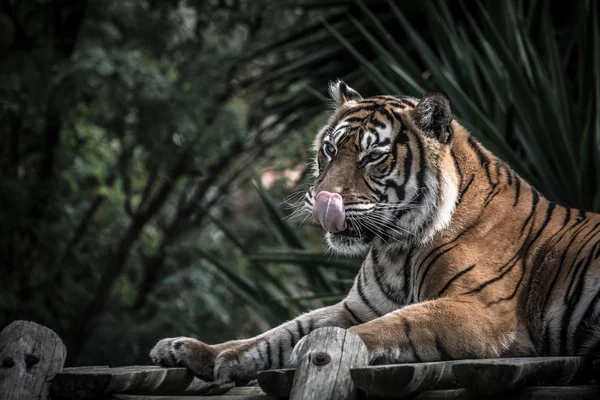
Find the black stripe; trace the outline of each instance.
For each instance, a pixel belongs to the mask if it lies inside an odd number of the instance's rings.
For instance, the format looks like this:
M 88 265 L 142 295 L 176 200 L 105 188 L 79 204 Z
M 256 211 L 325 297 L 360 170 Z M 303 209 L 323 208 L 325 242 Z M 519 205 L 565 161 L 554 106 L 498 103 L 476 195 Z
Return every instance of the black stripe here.
M 581 345 L 581 342 L 586 338 L 582 336 L 586 333 L 585 329 L 594 328 L 596 326 L 590 327 L 588 321 L 593 315 L 594 317 L 593 322 L 598 323 L 598 316 L 593 313 L 595 309 L 598 301 L 600 301 L 600 287 L 598 287 L 596 293 L 590 302 L 587 306 L 582 318 L 575 331 L 573 338 L 576 351 L 577 349 L 577 344 Z M 596 333 L 595 329 L 591 329 L 591 333 L 595 335 Z
M 380 146 L 385 146 L 389 144 L 390 142 L 389 136 L 388 138 L 386 138 L 380 141 L 381 142 L 377 145 Z
M 521 273 L 519 279 L 515 285 L 514 284 L 514 289 L 513 291 L 508 297 L 500 298 L 486 304 L 488 307 L 492 305 L 499 304 L 499 303 L 513 299 L 516 294 L 521 286 L 521 284 L 525 276 L 526 269 L 525 262 L 522 258 L 521 263 Z M 513 268 L 510 269 L 506 271 L 509 271 Z M 515 265 L 517 264 L 515 261 Z
M 569 221 L 571 217 L 571 210 L 573 210 L 569 207 L 566 207 L 565 210 L 565 219 L 564 219 L 562 227 L 564 228 Z
M 580 299 L 583 291 L 584 283 L 584 279 L 590 266 L 592 261 L 591 257 L 584 258 L 577 262 L 580 253 L 595 237 L 599 224 L 598 222 L 587 235 L 582 238 L 582 241 L 585 241 L 580 247 L 573 260 L 575 264 L 573 274 L 566 291 L 565 303 L 566 303 L 565 311 L 563 315 L 567 320 L 565 324 L 564 320 L 561 332 L 561 349 L 566 353 L 568 338 L 568 327 L 571 322 L 574 310 Z M 572 294 L 570 293 L 576 280 L 578 281 Z M 580 269 L 582 270 L 580 274 L 578 274 Z
M 397 202 L 399 203 L 403 201 L 405 199 L 406 195 L 405 188 L 405 184 L 398 185 L 396 181 L 391 179 L 387 181 L 386 181 L 385 185 L 386 191 L 390 189 L 390 188 L 393 189 L 397 197 Z
M 560 229 L 553 234 L 547 242 L 551 245 L 554 243 L 554 238 L 563 231 L 563 230 L 567 225 L 571 218 L 570 214 L 571 212 L 571 208 L 565 208 L 565 218 L 562 225 Z M 568 232 L 580 223 L 580 221 L 576 221 L 567 231 L 563 232 L 559 239 L 556 242 L 557 245 L 563 239 L 567 232 Z M 550 289 L 553 288 L 559 274 L 560 266 L 556 269 L 556 273 L 551 284 Z M 544 311 L 548 297 L 546 297 L 542 308 Z
M 540 237 L 542 233 L 546 228 L 552 218 L 553 213 L 557 205 L 557 204 L 553 202 L 549 202 L 548 207 L 546 211 L 546 215 L 544 220 L 542 224 L 531 241 L 529 242 L 529 246 L 528 250 Z
M 408 145 L 406 149 L 406 154 L 403 165 L 403 185 L 406 185 L 410 179 L 412 166 L 413 159 L 413 155 L 412 150 Z
M 532 203 L 530 212 L 523 225 L 521 229 L 520 234 L 523 235 L 524 230 L 531 220 L 537 208 L 537 206 L 539 202 L 540 197 L 538 192 L 532 188 Z
M 421 276 L 419 283 L 418 291 L 419 295 L 419 299 L 421 298 L 421 294 L 425 280 L 426 277 L 430 269 L 437 260 L 442 256 L 458 246 L 460 244 L 458 243 L 455 244 L 437 254 L 427 265 L 424 270 Z M 418 271 L 417 269 L 417 273 L 418 275 L 421 269 L 420 265 Z
M 404 304 L 412 303 L 412 297 L 413 293 L 412 288 L 413 282 L 410 276 L 413 267 L 412 263 L 412 259 L 415 253 L 415 248 L 411 248 L 407 253 L 404 263 L 403 270 L 403 274 L 404 280 L 403 282 L 404 286 L 403 290 L 404 296 Z
M 466 295 L 476 293 L 481 291 L 487 287 L 488 286 L 504 278 L 512 269 L 517 264 L 516 261 L 517 257 L 513 256 L 512 260 L 511 258 L 512 263 L 508 263 L 503 266 L 502 268 L 506 267 L 510 265 L 510 267 L 505 270 L 495 277 L 486 281 L 479 286 L 465 293 Z
M 343 305 L 346 310 L 357 323 L 357 324 L 361 324 L 364 323 L 356 314 L 356 313 L 351 310 L 346 301 L 345 302 L 344 300 Z
M 357 289 L 359 296 L 363 302 L 375 315 L 379 316 L 383 315 L 378 311 L 377 311 L 367 298 L 364 292 L 363 284 L 362 282 L 364 278 L 363 276 L 364 274 L 364 268 L 361 268 L 361 269 L 358 276 L 357 283 Z
M 563 253 L 562 260 L 555 269 L 555 274 L 549 287 L 545 294 L 544 301 L 541 308 L 540 315 L 545 316 L 548 303 L 554 292 L 554 288 L 560 274 L 566 253 Z M 543 340 L 540 342 L 544 347 L 544 354 L 550 354 L 550 330 L 548 326 L 545 327 Z M 577 219 L 567 230 L 563 232 L 556 242 L 556 244 L 559 244 L 565 236 L 569 232 L 580 224 L 581 224 L 582 220 Z M 556 235 L 562 231 L 565 228 L 567 220 L 565 220 L 562 228 L 553 235 L 549 242 L 550 243 Z M 585 228 L 585 224 L 577 229 L 571 241 L 576 237 L 583 228 Z M 537 351 L 541 354 L 543 354 L 541 349 Z M 542 323 L 544 322 L 544 318 L 542 316 Z M 570 214 L 570 209 L 568 214 Z
M 600 255 L 600 247 L 598 247 L 597 251 L 593 253 L 593 256 L 591 256 L 595 259 L 597 259 Z
M 424 146 L 422 140 L 418 135 L 414 135 L 418 148 L 417 150 L 419 155 L 419 169 L 417 173 L 417 195 L 415 201 L 416 204 L 421 204 L 423 200 L 424 196 L 425 180 L 425 170 L 426 166 Z
M 379 106 L 374 103 L 362 103 L 357 106 L 350 109 L 345 112 L 340 116 L 340 120 L 344 120 L 349 117 L 353 115 L 358 114 L 364 111 L 368 113 L 372 113 L 372 112 L 376 111 Z M 355 117 L 358 118 L 360 117 Z
M 387 124 L 383 122 L 376 118 L 377 114 L 375 113 L 371 115 L 371 116 L 369 123 L 373 125 L 377 128 L 383 129 L 387 127 Z M 372 133 L 376 135 L 378 141 L 380 140 L 377 129 L 376 131 L 375 129 Z M 380 113 L 382 111 L 378 110 L 379 114 Z
M 365 174 L 361 174 L 361 178 L 367 187 L 370 191 L 375 193 L 379 198 L 382 197 L 383 193 L 377 189 L 371 186 L 370 182 L 368 181 L 364 175 Z
M 505 172 L 507 177 L 509 187 L 510 186 L 512 186 L 513 180 L 513 173 L 511 169 L 505 164 L 503 164 Z
M 296 323 L 298 331 L 300 335 L 300 338 L 306 335 L 306 333 L 304 331 L 302 324 L 299 319 L 296 319 Z
M 294 334 L 290 329 L 286 328 L 283 329 L 290 335 L 290 346 L 292 349 L 294 348 L 297 341 Z
M 483 207 L 486 208 L 502 190 L 502 187 L 497 187 L 497 184 L 494 184 L 486 197 L 484 201 Z
M 467 142 L 470 146 L 477 156 L 482 167 L 484 168 L 489 185 L 494 185 L 490 172 L 489 166 L 490 162 L 490 158 L 486 155 L 483 149 L 473 136 L 469 136 Z
M 589 242 L 595 238 L 595 236 L 598 232 L 596 231 L 600 225 L 600 223 L 598 223 L 583 237 L 580 242 L 586 241 L 579 248 L 577 252 L 573 258 L 573 262 L 576 263 L 577 259 L 578 259 L 582 252 L 589 243 Z M 581 263 L 578 263 L 574 269 L 573 274 L 573 278 L 570 283 L 567 289 L 567 296 L 571 293 L 573 286 L 573 282 L 578 274 Z
M 266 347 L 267 353 L 267 365 L 266 369 L 270 369 L 272 366 L 272 358 L 271 347 L 270 342 L 266 339 L 264 339 L 267 345 L 267 349 Z
M 521 258 L 527 259 L 527 255 L 532 247 L 540 237 L 542 233 L 546 228 L 548 224 L 552 217 L 554 210 L 556 207 L 556 203 L 552 202 L 549 202 L 545 218 L 541 226 L 537 231 L 535 236 L 530 240 L 527 239 L 527 247 L 525 251 L 525 255 Z M 525 263 L 526 262 L 522 261 L 521 275 L 517 283 L 514 288 L 513 292 L 507 297 L 501 298 L 494 301 L 488 304 L 488 306 L 499 303 L 505 301 L 513 299 L 516 294 L 517 293 L 524 278 L 526 270 Z M 532 228 L 533 230 L 533 223 Z
M 383 276 L 384 272 L 382 267 L 379 264 L 378 254 L 376 249 L 374 246 L 371 251 L 371 255 L 373 263 L 373 271 L 377 285 L 386 298 L 391 302 L 397 305 L 403 305 L 403 300 L 399 295 L 401 294 L 399 290 L 395 290 L 388 285 L 383 282 Z
M 515 180 L 515 199 L 513 204 L 513 208 L 517 205 L 520 197 L 520 195 L 521 179 L 517 176 Z
M 377 111 L 382 114 L 389 123 L 393 124 L 393 123 L 395 119 L 391 112 L 386 108 L 386 105 L 384 105 Z
M 407 133 L 406 127 L 403 125 L 401 125 L 398 133 L 395 138 L 394 145 L 394 150 L 397 150 L 397 146 L 399 145 L 403 145 L 403 146 L 407 145 L 409 141 L 409 137 Z M 398 122 L 401 124 L 401 121 Z
M 437 297 L 441 297 L 445 291 L 449 288 L 451 284 L 459 278 L 466 273 L 467 273 L 473 269 L 476 265 L 477 264 L 474 264 L 462 270 L 452 277 L 440 291 Z
M 556 282 L 564 264 L 568 253 L 575 240 L 579 234 L 587 225 L 587 223 L 583 223 L 576 231 L 571 238 L 568 244 L 564 249 L 558 266 L 556 274 L 550 288 L 547 293 L 547 296 L 544 301 L 542 308 L 542 315 L 545 315 L 545 311 L 547 303 L 550 297 L 553 292 L 553 287 Z M 547 349 L 550 345 L 549 336 L 544 338 L 544 342 Z M 582 222 L 583 220 L 577 219 L 575 224 L 568 230 L 564 233 L 571 231 L 569 230 Z M 562 319 L 565 317 L 563 313 L 561 320 L 561 327 L 564 322 Z M 563 297 L 563 303 L 565 300 Z M 547 332 L 549 335 L 549 330 Z
M 284 366 L 283 354 L 284 352 L 282 341 L 279 341 L 278 350 L 279 350 L 278 359 L 279 362 L 278 367 L 280 368 Z
M 357 117 L 351 117 L 349 118 L 345 118 L 343 122 L 351 124 L 357 122 L 362 122 L 363 120 L 363 118 Z
M 462 201 L 462 198 L 468 190 L 473 182 L 475 176 L 473 173 L 470 178 L 467 184 L 460 194 L 459 203 Z

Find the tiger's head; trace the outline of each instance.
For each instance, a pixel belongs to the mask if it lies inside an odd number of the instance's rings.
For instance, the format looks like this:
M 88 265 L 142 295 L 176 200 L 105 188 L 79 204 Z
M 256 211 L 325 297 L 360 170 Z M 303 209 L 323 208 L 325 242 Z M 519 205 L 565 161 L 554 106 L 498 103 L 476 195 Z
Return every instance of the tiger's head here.
M 448 99 L 443 93 L 429 92 L 420 100 L 408 97 L 378 96 L 364 99 L 359 93 L 340 81 L 330 85 L 330 94 L 336 108 L 325 127 L 320 130 L 315 140 L 314 182 L 306 194 L 305 205 L 314 218 L 326 230 L 326 241 L 332 250 L 346 254 L 358 254 L 368 250 L 374 240 L 383 244 L 404 246 L 408 244 L 427 241 L 450 221 L 458 195 L 456 177 L 445 169 L 453 168 L 450 153 L 455 128 L 462 129 L 453 119 Z

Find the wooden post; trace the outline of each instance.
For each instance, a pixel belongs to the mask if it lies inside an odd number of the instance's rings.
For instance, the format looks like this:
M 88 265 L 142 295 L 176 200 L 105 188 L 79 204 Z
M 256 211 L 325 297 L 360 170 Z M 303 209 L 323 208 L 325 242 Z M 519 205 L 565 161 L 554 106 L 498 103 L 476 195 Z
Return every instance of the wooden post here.
M 56 333 L 45 327 L 32 322 L 19 320 L 13 322 L 1 331 L 0 336 L 0 399 L 20 400 L 31 399 L 41 400 L 48 399 L 50 382 L 63 367 L 66 356 L 66 348 L 62 341 Z
M 350 377 L 350 369 L 367 365 L 369 360 L 366 346 L 358 336 L 344 329 L 335 327 L 325 327 L 313 331 L 299 344 L 297 368 L 294 377 L 290 400 L 353 400 L 358 398 L 358 390 Z

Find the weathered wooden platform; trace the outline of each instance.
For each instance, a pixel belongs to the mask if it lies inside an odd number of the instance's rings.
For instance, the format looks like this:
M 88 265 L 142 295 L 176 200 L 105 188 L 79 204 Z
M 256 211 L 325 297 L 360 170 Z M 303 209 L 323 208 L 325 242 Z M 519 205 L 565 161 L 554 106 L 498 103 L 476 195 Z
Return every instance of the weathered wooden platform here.
M 302 344 L 296 369 L 266 371 L 259 373 L 258 380 L 238 388 L 234 384 L 218 385 L 197 379 L 184 368 L 161 368 L 153 366 L 133 366 L 114 368 L 99 366 L 62 368 L 66 352 L 60 338 L 50 330 L 30 322 L 16 321 L 3 330 L 0 336 L 0 400 L 41 399 L 89 400 L 96 399 L 149 400 L 196 400 L 213 398 L 221 400 L 249 400 L 286 399 L 295 400 L 380 399 L 451 400 L 492 399 L 551 400 L 600 399 L 600 361 L 576 357 L 525 358 L 472 360 L 374 366 L 367 365 L 366 348 L 358 336 L 339 328 L 321 328 L 311 333 Z

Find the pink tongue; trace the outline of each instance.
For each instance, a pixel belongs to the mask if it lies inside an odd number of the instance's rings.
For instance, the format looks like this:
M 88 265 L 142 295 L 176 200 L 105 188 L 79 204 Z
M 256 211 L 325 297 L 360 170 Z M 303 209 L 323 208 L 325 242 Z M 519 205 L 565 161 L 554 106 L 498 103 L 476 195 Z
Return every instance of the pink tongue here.
M 313 220 L 320 223 L 325 230 L 334 233 L 342 231 L 346 229 L 345 216 L 345 212 L 342 197 L 336 193 L 330 193 L 322 190 L 317 196 L 312 211 Z

